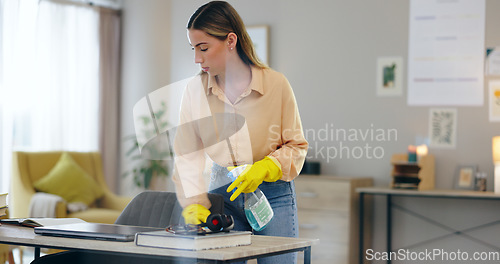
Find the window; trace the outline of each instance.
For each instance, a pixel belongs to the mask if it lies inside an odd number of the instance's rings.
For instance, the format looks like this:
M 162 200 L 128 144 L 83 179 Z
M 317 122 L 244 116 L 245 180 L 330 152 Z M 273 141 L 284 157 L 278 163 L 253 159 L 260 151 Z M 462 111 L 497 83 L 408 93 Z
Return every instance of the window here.
M 0 75 L 1 79 L 0 88 L 0 125 L 2 129 L 0 141 L 3 150 L 0 154 L 1 178 L 0 192 L 7 192 L 10 173 L 11 153 L 16 150 L 42 151 L 55 150 L 92 151 L 98 150 L 99 102 L 99 12 L 90 6 L 53 2 L 46 0 L 0 0 Z

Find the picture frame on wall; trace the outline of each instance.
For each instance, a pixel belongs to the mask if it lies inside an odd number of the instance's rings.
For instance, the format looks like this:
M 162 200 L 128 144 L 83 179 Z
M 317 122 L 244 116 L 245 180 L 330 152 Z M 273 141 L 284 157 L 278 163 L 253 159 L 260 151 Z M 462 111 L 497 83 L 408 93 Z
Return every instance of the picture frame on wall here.
M 494 80 L 496 81 L 490 81 L 489 84 L 489 118 L 490 122 L 500 122 L 500 81 Z
M 474 190 L 475 188 L 475 175 L 477 171 L 477 166 L 475 165 L 459 165 L 456 169 L 454 181 L 454 189 L 463 190 Z
M 377 60 L 377 74 L 376 79 L 377 85 L 377 96 L 401 96 L 403 93 L 402 85 L 403 86 L 403 57 L 379 57 Z
M 429 137 L 430 141 L 429 146 L 435 148 L 456 148 L 457 122 L 457 108 L 431 108 L 429 111 Z
M 269 60 L 269 26 L 265 25 L 259 25 L 257 26 L 247 26 L 246 29 L 253 43 L 256 53 L 260 60 L 269 66 L 270 65 Z

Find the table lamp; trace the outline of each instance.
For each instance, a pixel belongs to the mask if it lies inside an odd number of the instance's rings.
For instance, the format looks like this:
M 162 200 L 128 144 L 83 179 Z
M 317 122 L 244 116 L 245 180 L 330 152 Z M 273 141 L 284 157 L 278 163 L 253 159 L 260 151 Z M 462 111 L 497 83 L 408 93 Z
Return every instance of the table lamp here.
M 495 168 L 494 171 L 494 192 L 496 193 L 500 193 L 500 136 L 495 136 L 494 138 L 493 136 L 492 144 L 493 160 Z
M 427 145 L 423 144 L 424 145 L 420 145 L 416 147 L 417 159 L 420 160 L 420 159 L 428 154 L 428 149 Z

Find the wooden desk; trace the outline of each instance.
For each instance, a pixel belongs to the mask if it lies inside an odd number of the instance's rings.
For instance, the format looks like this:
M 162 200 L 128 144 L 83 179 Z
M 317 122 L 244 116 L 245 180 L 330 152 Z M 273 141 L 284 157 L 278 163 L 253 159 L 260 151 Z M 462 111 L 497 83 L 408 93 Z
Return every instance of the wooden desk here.
M 252 236 L 252 245 L 209 250 L 191 251 L 170 249 L 143 247 L 137 246 L 132 242 L 120 242 L 67 238 L 36 235 L 32 228 L 3 224 L 0 228 L 0 243 L 35 247 L 35 258 L 39 258 L 40 248 L 53 248 L 58 249 L 105 253 L 123 255 L 136 255 L 152 258 L 185 258 L 205 260 L 209 263 L 227 263 L 255 258 L 275 255 L 299 251 L 304 251 L 305 257 L 304 263 L 310 263 L 311 245 L 317 243 L 318 239 L 304 239 L 264 236 Z
M 363 244 L 364 234 L 363 226 L 364 218 L 363 214 L 364 210 L 364 198 L 365 194 L 372 195 L 382 195 L 386 196 L 387 209 L 386 232 L 387 243 L 386 248 L 387 252 L 390 252 L 392 248 L 392 210 L 393 204 L 391 200 L 393 196 L 407 197 L 432 198 L 461 199 L 492 200 L 500 200 L 500 194 L 496 194 L 492 192 L 464 191 L 456 190 L 415 190 L 393 189 L 385 187 L 370 187 L 368 188 L 357 188 L 356 190 L 359 194 L 360 203 L 359 212 L 359 263 L 363 263 L 364 257 L 364 248 Z M 448 230 L 452 234 L 463 235 L 466 230 L 457 230 L 443 224 L 439 224 L 441 228 Z M 420 217 L 418 218 L 432 224 L 436 224 L 431 220 L 424 216 L 411 212 L 413 216 Z M 472 228 L 478 228 L 493 224 L 498 224 L 500 221 L 493 222 L 474 227 Z M 491 245 L 485 242 L 486 245 L 499 251 L 500 250 L 499 246 Z M 399 207 L 400 210 L 404 210 L 404 208 Z M 389 259 L 386 263 L 390 263 Z

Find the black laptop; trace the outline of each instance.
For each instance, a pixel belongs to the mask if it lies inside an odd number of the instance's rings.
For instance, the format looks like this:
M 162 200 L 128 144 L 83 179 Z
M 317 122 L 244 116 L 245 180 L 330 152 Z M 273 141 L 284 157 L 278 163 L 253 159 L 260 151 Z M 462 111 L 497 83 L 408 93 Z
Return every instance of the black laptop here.
M 74 238 L 93 239 L 97 240 L 120 241 L 126 242 L 129 241 L 133 241 L 136 233 L 142 232 L 166 230 L 162 228 L 158 228 L 135 226 L 110 224 L 90 223 L 77 223 L 73 224 L 58 225 L 43 227 L 35 227 L 34 230 L 35 234 L 54 236 Z

